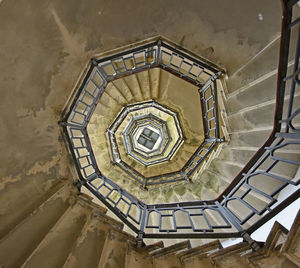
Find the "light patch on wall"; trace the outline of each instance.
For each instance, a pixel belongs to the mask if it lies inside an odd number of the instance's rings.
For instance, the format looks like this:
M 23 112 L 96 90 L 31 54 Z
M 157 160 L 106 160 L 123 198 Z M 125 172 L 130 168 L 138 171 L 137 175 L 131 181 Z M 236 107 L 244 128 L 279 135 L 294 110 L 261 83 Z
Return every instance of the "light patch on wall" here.
M 263 16 L 262 13 L 260 13 L 258 14 L 258 18 L 261 22 L 263 20 Z

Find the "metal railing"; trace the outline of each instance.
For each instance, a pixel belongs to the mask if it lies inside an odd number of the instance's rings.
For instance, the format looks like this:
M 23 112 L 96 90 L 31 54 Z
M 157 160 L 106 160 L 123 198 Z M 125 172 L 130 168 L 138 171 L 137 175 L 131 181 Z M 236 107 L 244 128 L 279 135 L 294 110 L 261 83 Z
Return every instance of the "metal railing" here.
M 289 154 L 290 149 L 299 153 L 300 141 L 300 129 L 299 125 L 300 109 L 296 102 L 295 95 L 296 90 L 299 86 L 300 20 L 296 17 L 292 22 L 292 14 L 293 8 L 297 1 L 291 0 L 282 0 L 283 12 L 281 41 L 274 123 L 274 128 L 268 139 L 234 179 L 225 191 L 216 200 L 202 201 L 182 202 L 167 204 L 157 204 L 147 205 L 121 188 L 111 180 L 103 175 L 96 165 L 96 161 L 87 134 L 86 125 L 98 101 L 108 82 L 114 79 L 137 72 L 144 68 L 161 67 L 188 81 L 197 81 L 203 98 L 204 112 L 206 119 L 206 133 L 212 139 L 206 139 L 205 144 L 196 151 L 191 160 L 187 163 L 183 172 L 171 175 L 173 179 L 183 179 L 192 171 L 194 166 L 200 163 L 202 158 L 212 150 L 219 138 L 217 108 L 209 98 L 204 98 L 206 92 L 216 95 L 216 87 L 215 80 L 220 71 L 200 62 L 195 62 L 195 58 L 160 39 L 144 46 L 99 60 L 94 60 L 70 109 L 63 122 L 64 130 L 67 135 L 71 153 L 75 161 L 81 184 L 88 189 L 110 209 L 137 234 L 137 238 L 140 243 L 143 238 L 217 238 L 240 237 L 253 232 L 300 196 L 299 184 L 300 178 L 294 177 L 294 172 L 291 176 L 281 175 L 280 170 L 289 170 L 290 166 L 298 168 L 300 163 L 297 153 Z M 291 33 L 297 34 L 297 42 L 294 56 L 289 54 L 290 48 Z M 292 192 L 279 203 L 279 194 L 290 186 Z M 292 74 L 287 74 L 288 61 L 294 60 Z M 159 179 L 167 181 L 169 175 L 165 174 Z M 211 114 L 215 115 L 213 121 L 208 118 Z M 203 79 L 202 74 L 208 78 Z

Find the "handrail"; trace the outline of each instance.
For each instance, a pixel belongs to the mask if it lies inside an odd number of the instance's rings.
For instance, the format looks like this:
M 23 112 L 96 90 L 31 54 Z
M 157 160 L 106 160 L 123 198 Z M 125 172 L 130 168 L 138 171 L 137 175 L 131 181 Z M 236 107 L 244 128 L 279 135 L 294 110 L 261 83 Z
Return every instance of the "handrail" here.
M 105 87 L 109 81 L 147 69 L 157 67 L 162 68 L 200 87 L 200 92 L 209 89 L 216 96 L 216 80 L 222 72 L 214 67 L 207 68 L 207 63 L 203 64 L 187 51 L 181 52 L 180 48 L 160 38 L 156 41 L 145 45 L 98 60 L 94 60 L 70 109 L 62 123 L 72 155 L 75 161 L 81 184 L 87 188 L 136 233 L 139 241 L 144 238 L 214 238 L 241 237 L 246 233 L 250 234 L 300 196 L 300 190 L 295 191 L 279 204 L 278 195 L 288 187 L 294 188 L 300 184 L 300 178 L 287 178 L 274 172 L 274 166 L 286 164 L 300 166 L 300 162 L 296 159 L 288 159 L 280 155 L 280 150 L 289 146 L 300 146 L 300 128 L 293 123 L 300 113 L 300 107 L 294 107 L 295 88 L 300 85 L 299 78 L 300 29 L 297 35 L 298 40 L 294 60 L 293 74 L 287 76 L 287 68 L 290 54 L 289 49 L 291 37 L 291 30 L 299 27 L 300 21 L 297 17 L 292 23 L 292 13 L 296 0 L 282 0 L 283 17 L 277 83 L 275 111 L 273 129 L 268 139 L 249 161 L 218 198 L 206 201 L 196 201 L 149 205 L 145 204 L 103 175 L 97 166 L 94 154 L 88 138 L 86 126 Z M 251 194 L 257 195 L 259 199 L 264 200 L 264 206 L 259 205 L 249 198 Z M 266 189 L 261 185 L 257 184 L 263 181 L 272 181 L 273 189 Z M 286 83 L 290 79 L 291 85 L 288 104 L 285 100 L 286 96 Z M 213 140 L 220 140 L 218 127 L 215 126 Z M 187 72 L 182 72 L 180 68 L 183 62 L 191 67 Z M 217 105 L 214 112 L 216 123 L 218 119 Z M 206 125 L 206 139 L 210 139 L 208 127 Z M 206 101 L 202 93 L 202 108 Z M 236 211 L 236 207 L 244 207 L 243 211 Z M 171 222 L 172 226 L 166 227 L 164 222 Z M 93 99 L 92 104 L 87 101 L 87 96 Z M 208 77 L 204 83 L 201 75 Z M 133 66 L 127 65 L 128 59 Z M 287 115 L 283 113 L 287 106 Z M 205 117 L 206 110 L 202 109 Z M 197 69 L 196 73 L 190 70 Z

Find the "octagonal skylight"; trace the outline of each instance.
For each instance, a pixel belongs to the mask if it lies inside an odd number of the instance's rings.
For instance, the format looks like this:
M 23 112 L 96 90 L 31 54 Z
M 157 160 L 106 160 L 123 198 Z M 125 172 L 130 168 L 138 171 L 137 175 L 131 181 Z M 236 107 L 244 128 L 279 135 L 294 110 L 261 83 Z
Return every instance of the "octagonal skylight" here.
M 177 113 L 152 100 L 150 101 L 130 105 L 122 109 L 111 125 L 107 130 L 110 141 L 112 160 L 116 162 L 120 162 L 121 155 L 118 152 L 118 146 L 124 146 L 128 155 L 144 165 L 148 166 L 164 162 L 170 160 L 183 142 L 183 135 L 180 123 Z M 122 133 L 123 142 L 119 144 L 118 138 Z M 135 114 L 139 111 L 139 115 Z

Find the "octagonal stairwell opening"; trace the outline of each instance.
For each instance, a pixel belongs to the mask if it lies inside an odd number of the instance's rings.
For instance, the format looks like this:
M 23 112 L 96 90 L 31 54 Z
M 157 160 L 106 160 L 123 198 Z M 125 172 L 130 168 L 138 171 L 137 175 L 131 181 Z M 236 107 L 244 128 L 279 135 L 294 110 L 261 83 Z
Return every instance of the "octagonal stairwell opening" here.
M 92 65 L 88 70 L 67 119 L 72 124 L 67 130 L 75 150 L 80 175 L 88 179 L 108 203 L 136 219 L 134 224 L 139 223 L 140 208 L 131 205 L 118 190 L 113 190 L 107 183 L 103 184 L 97 178 L 100 174 L 93 174 L 93 170 L 100 171 L 101 175 L 111 180 L 123 189 L 132 194 L 144 203 L 165 203 L 206 199 L 218 196 L 219 192 L 218 181 L 208 176 L 201 176 L 208 169 L 213 158 L 220 152 L 222 141 L 229 137 L 225 126 L 222 82 L 219 76 L 223 73 L 214 64 L 210 66 L 206 60 L 194 58 L 169 46 L 166 40 L 159 38 L 154 38 L 155 42 L 147 40 L 148 45 L 140 45 L 130 51 L 125 48 L 116 54 L 92 61 Z M 171 156 L 166 162 L 153 165 L 146 165 L 130 156 L 126 143 L 125 129 L 137 117 L 148 116 L 152 114 L 167 124 L 170 135 L 170 147 L 177 142 L 178 147 L 171 152 L 165 151 Z M 175 132 L 179 128 L 182 137 L 178 143 Z M 76 124 L 84 126 L 82 137 L 81 130 L 75 129 Z M 122 111 L 131 115 L 125 120 L 122 116 Z M 81 191 L 92 194 L 82 186 Z M 139 105 L 143 108 L 138 111 L 134 107 Z M 162 114 L 169 110 L 168 117 Z M 172 119 L 171 113 L 176 114 Z M 96 203 L 100 200 L 93 199 Z
M 205 134 L 205 130 L 202 107 L 208 111 L 205 115 L 208 120 L 214 117 L 214 101 L 211 97 L 211 90 L 206 90 L 202 99 L 199 91 L 199 87 L 171 73 L 160 68 L 153 68 L 116 79 L 108 83 L 91 118 L 87 128 L 89 136 L 99 168 L 104 175 L 110 178 L 143 201 L 151 203 L 156 202 L 173 202 L 181 200 L 196 200 L 201 198 L 201 191 L 206 192 L 207 188 L 217 196 L 219 192 L 216 183 L 202 183 L 196 182 L 197 185 L 190 185 L 192 180 L 196 181 L 209 164 L 209 158 L 198 164 L 206 155 L 212 144 L 204 139 L 215 131 L 216 122 L 209 120 L 209 130 Z M 124 129 L 133 117 L 141 117 L 154 112 L 153 103 L 158 103 L 177 112 L 185 140 L 172 159 L 165 164 L 157 164 L 153 167 L 145 165 L 129 156 L 128 148 L 124 148 Z M 136 182 L 133 178 L 139 176 L 149 178 L 148 192 L 140 191 Z M 144 108 L 130 112 L 132 115 L 123 121 L 119 122 L 122 116 L 129 108 L 134 110 L 134 105 L 138 105 L 139 101 L 144 101 Z M 181 170 L 190 159 L 190 165 L 198 166 L 194 168 L 192 176 L 182 176 Z M 164 183 L 166 177 L 172 183 L 172 172 L 174 176 L 175 190 L 169 185 L 154 186 L 159 179 Z M 224 120 L 219 114 L 221 121 L 220 133 L 223 137 L 226 132 Z M 189 193 L 192 189 L 192 195 L 180 196 L 182 187 L 187 187 Z M 119 129 L 113 130 L 115 121 L 120 123 Z M 169 194 L 161 193 L 165 198 L 158 197 L 157 191 L 162 191 Z M 157 116 L 162 117 L 164 111 L 158 111 Z M 114 154 L 114 140 L 116 145 L 118 153 Z M 218 149 L 214 147 L 214 151 L 209 155 L 215 155 Z M 221 81 L 217 79 L 218 86 L 221 87 Z M 203 102 L 203 98 L 208 98 L 207 103 Z M 222 105 L 222 97 L 218 103 Z M 109 136 L 115 131 L 114 137 Z M 222 94 L 218 90 L 219 98 Z M 118 168 L 122 161 L 122 168 Z M 166 174 L 165 178 L 160 175 Z M 202 150 L 198 148 L 202 145 Z M 141 179 L 141 184 L 145 183 Z
M 166 107 L 159 104 L 155 101 L 148 101 L 127 106 L 123 109 L 107 130 L 108 142 L 110 145 L 110 151 L 113 163 L 119 163 L 126 158 L 130 157 L 147 167 L 151 165 L 162 163 L 170 160 L 183 143 L 184 139 L 181 125 L 176 112 L 172 111 Z M 115 129 L 115 124 L 118 118 L 123 117 L 123 121 Z M 111 141 L 112 134 L 117 143 L 113 144 Z M 146 148 L 147 144 L 150 145 L 152 141 L 152 148 Z M 114 144 L 116 146 L 118 154 L 113 148 Z
M 82 165 L 79 171 L 85 176 L 93 188 L 88 188 L 93 192 L 101 193 L 108 205 L 119 210 L 120 216 L 132 220 L 134 225 L 140 226 L 144 202 L 151 205 L 147 206 L 148 216 L 143 214 L 147 229 L 159 228 L 159 232 L 169 232 L 178 231 L 175 226 L 166 229 L 162 226 L 148 222 L 150 213 L 155 210 L 160 220 L 176 221 L 178 225 L 180 221 L 171 209 L 165 211 L 157 210 L 161 203 L 169 203 L 176 202 L 213 199 L 229 185 L 231 181 L 243 166 L 241 162 L 249 159 L 251 155 L 238 155 L 235 161 L 231 160 L 232 152 L 232 146 L 239 144 L 240 140 L 232 139 L 229 145 L 214 147 L 215 151 L 210 149 L 211 140 L 221 142 L 223 137 L 228 137 L 225 126 L 226 118 L 223 113 L 222 94 L 224 84 L 217 78 L 221 76 L 219 71 L 211 72 L 205 72 L 207 65 L 199 69 L 200 64 L 195 64 L 187 57 L 180 57 L 180 53 L 173 50 L 167 45 L 161 47 L 155 42 L 148 46 L 144 46 L 98 60 L 94 60 L 89 72 L 83 91 L 78 100 L 82 102 L 83 98 L 89 94 L 97 100 L 93 102 L 93 116 L 85 105 L 78 110 L 75 103 L 74 113 L 70 113 L 69 119 L 88 128 L 88 133 L 83 129 L 83 137 L 90 137 L 88 142 L 93 143 L 92 138 L 95 132 L 103 133 L 109 128 L 122 109 L 138 103 L 151 102 L 155 101 L 178 112 L 184 133 L 187 110 L 191 105 L 182 111 L 180 107 L 188 98 L 180 98 L 183 92 L 178 89 L 178 96 L 172 100 L 176 95 L 176 91 L 168 95 L 166 88 L 171 89 L 182 83 L 187 85 L 196 86 L 195 94 L 204 120 L 204 145 L 196 150 L 196 158 L 188 159 L 189 168 L 200 168 L 186 179 L 186 173 L 177 173 L 178 181 L 159 181 L 160 186 L 146 185 L 144 179 L 139 180 L 140 172 L 133 173 L 137 177 L 133 181 L 127 171 L 117 169 L 117 163 L 110 163 L 109 145 L 104 134 L 102 138 L 103 144 L 96 144 L 101 139 L 94 139 L 96 148 L 99 147 L 99 153 L 105 153 L 111 167 L 107 169 L 107 175 L 93 172 L 94 164 Z M 265 210 L 267 205 L 271 206 L 273 199 L 266 199 L 260 194 L 255 194 L 255 189 L 247 189 L 253 185 L 246 185 L 239 189 L 242 201 L 235 197 L 235 201 L 225 203 L 229 212 L 233 214 L 238 224 L 246 228 Z M 255 110 L 250 107 L 232 114 L 229 119 L 232 134 L 233 138 L 236 133 L 240 134 L 239 127 L 244 129 L 245 136 L 250 136 L 256 131 L 247 131 L 254 127 L 249 121 L 258 122 L 263 125 L 266 119 L 270 121 L 268 117 L 262 119 L 258 116 L 248 117 Z M 209 208 L 202 208 L 197 212 L 182 210 L 187 215 L 194 216 L 206 221 L 210 232 L 217 228 L 228 228 L 237 231 L 226 219 L 217 206 Z M 251 208 L 249 214 L 245 215 L 240 212 L 245 203 L 250 206 L 249 202 L 263 209 L 258 211 Z M 188 220 L 179 228 L 186 232 L 191 228 L 195 231 L 195 223 Z M 151 170 L 151 165 L 147 168 L 131 158 L 135 170 L 141 169 Z M 97 162 L 93 151 L 87 161 Z M 110 142 L 116 142 L 115 138 L 109 135 L 112 131 L 107 131 Z M 106 124 L 101 131 L 97 131 L 100 125 L 97 121 Z M 214 106 L 215 101 L 213 94 L 219 98 L 218 106 Z M 174 160 L 186 143 L 186 139 L 184 143 L 172 160 Z M 119 178 L 117 184 L 107 178 Z M 148 187 L 148 191 L 141 190 L 140 185 Z M 90 129 L 94 117 L 98 119 L 94 121 L 94 128 Z M 96 116 L 98 109 L 102 111 L 101 116 Z M 126 193 L 138 196 L 141 203 L 131 195 Z M 234 100 L 234 96 L 239 94 L 239 92 L 229 96 Z M 118 142 L 122 143 L 122 131 Z M 200 78 L 203 72 L 207 79 Z M 124 149 L 123 154 L 125 159 L 127 153 Z M 216 124 L 220 125 L 218 134 Z M 210 157 L 201 162 L 208 154 Z M 188 61 L 188 67 L 182 67 Z M 219 216 L 224 221 L 216 220 Z M 179 82 L 172 84 L 177 78 Z M 265 108 L 265 104 L 257 107 Z M 156 171 L 160 165 L 154 166 Z M 245 94 L 245 89 L 239 91 Z M 249 220 L 255 213 L 255 218 Z M 211 120 L 212 114 L 216 116 Z M 98 159 L 104 160 L 104 156 Z M 104 161 L 98 164 L 103 165 Z

